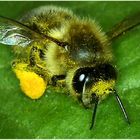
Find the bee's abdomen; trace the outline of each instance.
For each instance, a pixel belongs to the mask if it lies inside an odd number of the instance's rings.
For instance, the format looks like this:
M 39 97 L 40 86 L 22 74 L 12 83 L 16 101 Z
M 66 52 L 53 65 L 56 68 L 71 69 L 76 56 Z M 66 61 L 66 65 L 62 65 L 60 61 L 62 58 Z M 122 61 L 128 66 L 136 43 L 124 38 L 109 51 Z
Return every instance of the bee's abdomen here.
M 46 34 L 50 31 L 48 30 L 54 29 L 58 29 L 62 27 L 65 22 L 71 20 L 72 16 L 73 18 L 73 14 L 72 12 L 68 10 L 63 8 L 63 9 L 59 7 L 51 6 L 44 6 L 34 9 L 28 13 L 24 16 L 23 17 L 21 20 L 21 22 L 22 22 L 28 26 L 32 29 L 38 32 L 40 32 Z

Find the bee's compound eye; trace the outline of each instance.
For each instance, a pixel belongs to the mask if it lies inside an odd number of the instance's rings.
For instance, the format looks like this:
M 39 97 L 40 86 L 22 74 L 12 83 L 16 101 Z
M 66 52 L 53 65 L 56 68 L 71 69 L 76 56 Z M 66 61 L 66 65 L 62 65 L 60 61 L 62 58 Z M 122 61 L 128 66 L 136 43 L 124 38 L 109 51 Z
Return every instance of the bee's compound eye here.
M 86 80 L 88 80 L 88 73 L 83 69 L 82 68 L 78 69 L 75 73 L 75 76 L 74 74 L 72 85 L 73 83 L 73 88 L 76 92 L 77 93 L 81 94 L 83 91 L 83 87 Z

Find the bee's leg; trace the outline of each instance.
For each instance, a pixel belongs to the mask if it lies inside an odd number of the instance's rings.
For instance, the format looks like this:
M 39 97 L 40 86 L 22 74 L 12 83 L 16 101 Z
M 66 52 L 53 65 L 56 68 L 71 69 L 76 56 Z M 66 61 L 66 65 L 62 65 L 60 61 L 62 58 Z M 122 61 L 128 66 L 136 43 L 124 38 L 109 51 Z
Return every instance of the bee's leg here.
M 29 59 L 29 63 L 31 63 L 29 65 L 33 67 L 34 66 L 36 65 L 36 58 L 38 54 L 38 48 L 34 46 L 31 48 Z
M 44 93 L 46 89 L 48 84 L 49 78 L 48 72 L 44 66 L 45 65 L 43 65 L 39 63 L 41 60 L 40 56 L 40 52 L 38 48 L 34 46 L 32 46 L 28 59 L 25 59 L 25 61 L 21 61 L 19 58 L 19 60 L 15 60 L 12 65 L 13 70 L 15 73 L 20 82 L 20 85 L 21 89 L 29 98 L 34 99 L 39 99 Z
M 21 61 L 22 62 L 15 61 L 12 66 L 12 68 L 13 70 L 20 82 L 20 85 L 21 89 L 25 95 L 27 95 L 29 98 L 34 99 L 39 99 L 44 93 L 46 89 L 48 84 L 47 79 L 49 79 L 43 76 L 46 75 L 42 73 L 44 73 L 44 70 L 41 74 L 41 70 L 37 70 L 39 69 L 35 67 L 29 67 L 29 64 Z M 36 71 L 33 69 L 36 68 Z
M 40 49 L 35 46 L 33 46 L 30 51 L 29 62 L 29 63 L 28 67 L 35 71 L 36 73 L 43 76 L 44 78 L 44 75 L 42 75 L 42 71 L 44 74 L 46 70 L 46 68 L 39 64 L 38 63 L 42 58 L 43 57 L 43 53 L 41 49 Z
M 56 86 L 57 82 L 60 80 L 64 80 L 66 77 L 66 75 L 54 75 L 51 79 L 53 87 L 54 86 Z

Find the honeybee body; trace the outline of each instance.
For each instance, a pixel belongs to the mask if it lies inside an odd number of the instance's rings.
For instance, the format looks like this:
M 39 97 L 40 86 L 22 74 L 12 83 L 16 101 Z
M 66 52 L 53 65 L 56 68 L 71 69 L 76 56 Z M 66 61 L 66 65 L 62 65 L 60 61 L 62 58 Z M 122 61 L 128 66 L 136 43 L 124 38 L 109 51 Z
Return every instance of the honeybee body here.
M 67 70 L 68 64 L 72 65 L 72 67 L 75 65 L 81 66 L 86 65 L 93 65 L 97 62 L 110 62 L 112 59 L 112 54 L 110 46 L 106 36 L 102 31 L 101 33 L 101 28 L 93 21 L 90 19 L 82 19 L 76 16 L 70 11 L 66 9 L 57 8 L 52 6 L 53 7 L 48 7 L 44 6 L 34 10 L 22 18 L 21 21 L 22 22 L 33 30 L 40 33 L 45 34 L 58 39 L 59 40 L 65 42 L 69 42 L 67 43 L 71 45 L 70 46 L 66 46 L 66 48 L 62 48 L 53 42 L 49 41 L 41 48 L 46 49 L 45 55 L 47 67 L 49 71 L 56 70 L 53 74 L 57 75 L 61 74 L 65 74 Z M 57 66 L 60 71 L 61 72 L 57 72 Z M 65 68 L 65 72 L 63 72 L 64 70 Z
M 33 30 L 42 34 L 43 34 L 56 38 L 60 41 L 66 42 L 69 44 L 65 46 L 65 48 L 60 47 L 56 44 L 55 43 L 48 40 L 49 41 L 44 41 L 42 46 L 35 46 L 41 49 L 43 53 L 43 58 L 42 58 L 45 63 L 43 66 L 47 69 L 49 74 L 47 78 L 49 78 L 46 80 L 50 81 L 50 78 L 55 75 L 66 75 L 67 79 L 66 83 L 72 82 L 72 75 L 74 74 L 75 70 L 84 67 L 93 67 L 97 65 L 95 64 L 106 63 L 110 63 L 112 60 L 112 54 L 109 42 L 108 43 L 107 37 L 102 31 L 101 33 L 101 29 L 94 21 L 90 19 L 80 19 L 82 18 L 76 16 L 70 11 L 66 9 L 57 8 L 52 6 L 53 7 L 43 7 L 36 9 L 32 11 L 28 14 L 23 17 L 20 21 L 26 25 Z M 73 93 L 71 83 L 70 86 L 68 85 L 74 96 L 77 92 Z M 40 60 L 41 62 L 41 57 Z
M 17 55 L 17 58 L 12 65 L 13 69 L 20 81 L 21 88 L 24 93 L 29 97 L 33 99 L 37 99 L 42 96 L 46 89 L 48 85 L 53 85 L 57 86 L 57 82 L 60 80 L 64 80 L 65 84 L 71 95 L 77 99 L 86 107 L 91 107 L 95 105 L 94 110 L 91 128 L 92 128 L 94 121 L 97 106 L 98 102 L 105 98 L 105 97 L 111 93 L 114 93 L 122 110 L 127 121 L 129 122 L 128 118 L 121 101 L 114 88 L 117 76 L 115 67 L 112 65 L 113 57 L 109 39 L 105 33 L 101 31 L 101 29 L 97 23 L 93 20 L 85 18 L 81 18 L 75 15 L 70 11 L 68 9 L 55 7 L 56 6 L 44 6 L 31 11 L 21 18 L 20 23 L 6 18 L 1 17 L 0 20 L 5 26 L 0 31 L 2 33 L 2 37 L 0 37 L 0 42 L 4 44 L 10 45 L 14 45 L 14 50 Z M 120 34 L 121 32 L 117 33 Z

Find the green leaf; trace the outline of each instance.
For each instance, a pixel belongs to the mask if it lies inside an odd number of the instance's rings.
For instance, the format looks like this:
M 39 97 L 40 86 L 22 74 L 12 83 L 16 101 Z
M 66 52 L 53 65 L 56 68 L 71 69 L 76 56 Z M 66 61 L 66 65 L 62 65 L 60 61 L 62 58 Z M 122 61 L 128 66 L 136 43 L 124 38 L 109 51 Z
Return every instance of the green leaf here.
M 112 43 L 113 52 L 115 57 L 115 61 L 118 71 L 118 80 L 116 86 L 118 92 L 124 104 L 130 118 L 131 124 L 129 125 L 125 122 L 122 114 L 113 96 L 110 96 L 101 103 L 98 108 L 95 128 L 89 130 L 91 120 L 92 110 L 87 110 L 77 103 L 73 99 L 62 92 L 52 88 L 48 89 L 43 97 L 36 101 L 31 100 L 22 93 L 20 89 L 19 82 L 15 75 L 11 69 L 11 63 L 14 58 L 11 48 L 4 45 L 0 45 L 0 138 L 140 138 L 139 129 L 140 131 L 140 92 L 139 94 L 140 86 L 140 67 L 139 63 L 140 57 L 140 27 L 136 27 L 120 37 Z M 9 18 L 18 19 L 29 10 L 30 10 L 41 5 L 56 5 L 64 7 L 68 7 L 74 11 L 78 15 L 82 17 L 89 17 L 96 20 L 102 27 L 104 31 L 108 31 L 112 26 L 120 21 L 125 17 L 139 11 L 139 6 L 140 2 L 69 2 L 53 2 L 49 1 L 37 2 L 29 1 L 31 2 L 14 2 L 11 1 L 7 2 L 0 2 L 0 14 Z

